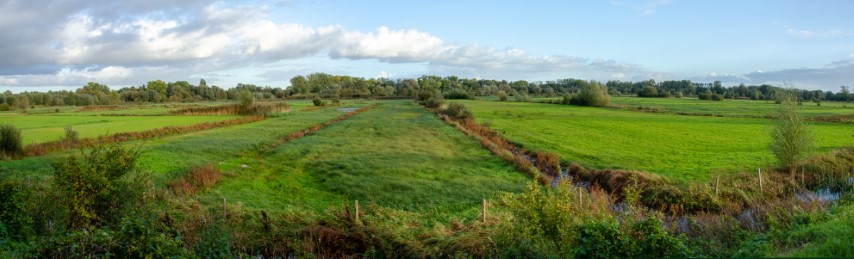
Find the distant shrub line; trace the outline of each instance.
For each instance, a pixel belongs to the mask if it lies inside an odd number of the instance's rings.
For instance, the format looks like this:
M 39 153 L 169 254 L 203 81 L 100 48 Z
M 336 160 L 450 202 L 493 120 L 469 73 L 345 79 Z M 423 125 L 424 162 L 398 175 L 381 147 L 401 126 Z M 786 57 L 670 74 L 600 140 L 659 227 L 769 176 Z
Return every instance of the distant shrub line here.
M 266 115 L 272 113 L 290 112 L 291 106 L 286 103 L 254 103 L 250 105 L 234 104 L 215 106 L 202 106 L 190 107 L 174 110 L 168 112 L 169 115 Z
M 127 141 L 148 139 L 163 136 L 187 133 L 229 126 L 256 122 L 264 119 L 264 116 L 249 116 L 247 117 L 239 118 L 216 122 L 207 122 L 193 125 L 183 126 L 172 126 L 138 132 L 117 133 L 107 136 L 102 136 L 95 138 L 90 138 L 78 139 L 77 141 L 64 139 L 60 140 L 28 145 L 24 147 L 24 156 L 38 156 L 54 152 L 76 148 L 81 148 L 94 146 L 98 144 L 126 142 Z

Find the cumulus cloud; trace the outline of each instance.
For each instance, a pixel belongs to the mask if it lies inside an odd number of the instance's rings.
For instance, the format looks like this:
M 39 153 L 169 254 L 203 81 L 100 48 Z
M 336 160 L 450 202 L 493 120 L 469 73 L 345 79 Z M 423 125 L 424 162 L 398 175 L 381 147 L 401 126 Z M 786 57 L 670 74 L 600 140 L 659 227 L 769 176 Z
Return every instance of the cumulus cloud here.
M 12 1 L 0 6 L 0 53 L 0 83 L 13 86 L 80 85 L 88 81 L 97 81 L 109 84 L 135 84 L 158 78 L 168 79 L 171 75 L 187 80 L 187 76 L 267 64 L 319 55 L 333 59 L 356 60 L 375 60 L 388 63 L 411 63 L 424 64 L 429 72 L 470 76 L 505 78 L 510 74 L 520 78 L 543 73 L 561 73 L 596 76 L 604 80 L 667 75 L 645 69 L 639 65 L 567 55 L 536 56 L 515 48 L 502 49 L 474 44 L 465 45 L 448 43 L 431 34 L 413 29 L 392 29 L 384 26 L 372 31 L 349 30 L 340 25 L 313 27 L 291 23 L 277 23 L 268 18 L 264 7 L 228 6 L 221 3 L 210 5 L 202 1 L 107 1 L 69 1 L 45 2 L 41 1 Z

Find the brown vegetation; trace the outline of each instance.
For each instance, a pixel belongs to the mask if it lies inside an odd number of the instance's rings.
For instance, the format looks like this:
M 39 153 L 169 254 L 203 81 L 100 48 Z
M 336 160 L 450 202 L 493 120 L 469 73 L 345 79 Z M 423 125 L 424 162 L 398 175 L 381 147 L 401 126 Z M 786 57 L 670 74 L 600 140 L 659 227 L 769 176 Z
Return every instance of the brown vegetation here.
M 272 113 L 281 113 L 290 111 L 291 107 L 288 103 L 256 103 L 248 107 L 244 107 L 239 104 L 234 104 L 215 106 L 195 106 L 169 111 L 169 115 L 227 115 L 250 114 L 260 115 Z
M 222 173 L 219 168 L 211 164 L 207 164 L 202 166 L 196 167 L 191 170 L 188 175 L 177 179 L 168 184 L 170 188 L 177 195 L 192 195 L 201 190 L 206 190 L 216 185 L 222 179 Z

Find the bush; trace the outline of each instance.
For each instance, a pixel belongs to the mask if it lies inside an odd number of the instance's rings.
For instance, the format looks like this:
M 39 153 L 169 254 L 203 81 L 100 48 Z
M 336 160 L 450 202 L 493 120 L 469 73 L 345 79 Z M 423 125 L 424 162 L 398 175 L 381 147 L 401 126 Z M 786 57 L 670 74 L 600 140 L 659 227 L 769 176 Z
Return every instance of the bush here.
M 771 132 L 772 140 L 770 149 L 777 159 L 779 165 L 789 168 L 790 174 L 794 174 L 796 168 L 799 163 L 809 157 L 814 148 L 814 136 L 810 129 L 804 124 L 804 120 L 798 113 L 796 104 L 797 98 L 795 90 L 786 90 L 778 93 L 778 101 L 780 101 L 777 111 L 777 116 L 778 122 Z
M 251 109 L 255 102 L 255 97 L 252 93 L 247 90 L 243 89 L 243 90 L 238 91 L 237 95 L 240 105 L 240 109 L 243 111 L 247 111 Z
M 459 89 L 455 89 L 445 94 L 444 98 L 447 99 L 475 99 L 473 95 L 472 96 L 469 92 Z
M 444 99 L 442 94 L 437 91 L 432 94 L 431 94 L 429 98 L 422 101 L 421 100 L 421 104 L 428 108 L 438 108 L 444 104 Z
M 463 105 L 459 103 L 450 103 L 447 109 L 445 109 L 442 113 L 452 118 L 459 120 L 470 119 L 474 118 L 473 114 Z
M 5 103 L 1 103 L 3 104 L 0 104 L 0 111 L 10 111 L 10 107 L 9 104 Z
M 65 128 L 65 135 L 64 140 L 70 142 L 74 142 L 78 141 L 78 136 L 79 136 L 78 132 L 73 129 L 71 125 L 67 125 Z
M 68 157 L 65 161 L 54 165 L 54 177 L 53 188 L 61 194 L 63 205 L 67 207 L 68 227 L 72 229 L 79 229 L 90 226 L 108 226 L 117 223 L 123 214 L 139 197 L 144 189 L 142 179 L 134 179 L 140 174 L 134 174 L 138 152 L 118 145 L 113 145 L 109 147 L 97 146 L 87 152 L 83 152 L 82 158 L 73 155 Z
M 587 106 L 604 107 L 608 105 L 610 100 L 608 93 L 607 87 L 605 87 L 596 82 L 592 82 L 582 87 L 578 94 L 571 98 L 570 103 L 571 105 Z
M 314 106 L 325 106 L 326 103 L 323 100 L 316 96 L 312 101 L 313 101 Z
M 22 140 L 21 131 L 12 125 L 5 124 L 0 126 L 0 153 L 8 155 L 16 155 L 22 153 Z
M 530 100 L 530 99 L 529 95 L 525 92 L 516 92 L 514 96 L 515 96 L 515 101 L 520 102 L 529 102 Z
M 507 93 L 506 92 L 502 90 L 497 92 L 497 95 L 500 101 L 504 102 L 508 101 Z

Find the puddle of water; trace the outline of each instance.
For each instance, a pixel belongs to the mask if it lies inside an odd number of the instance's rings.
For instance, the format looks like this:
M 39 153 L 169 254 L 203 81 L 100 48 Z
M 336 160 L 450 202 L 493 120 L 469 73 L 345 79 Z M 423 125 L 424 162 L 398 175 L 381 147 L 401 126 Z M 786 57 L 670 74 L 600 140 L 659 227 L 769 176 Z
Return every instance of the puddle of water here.
M 359 108 L 338 108 L 337 110 L 342 112 L 346 112 L 347 113 L 356 111 Z
M 834 202 L 840 198 L 840 192 L 832 192 L 830 189 L 824 188 L 814 192 L 812 191 L 805 191 L 799 192 L 796 196 L 799 200 L 807 202 L 817 201 L 828 202 Z

